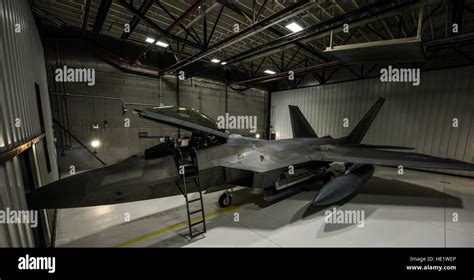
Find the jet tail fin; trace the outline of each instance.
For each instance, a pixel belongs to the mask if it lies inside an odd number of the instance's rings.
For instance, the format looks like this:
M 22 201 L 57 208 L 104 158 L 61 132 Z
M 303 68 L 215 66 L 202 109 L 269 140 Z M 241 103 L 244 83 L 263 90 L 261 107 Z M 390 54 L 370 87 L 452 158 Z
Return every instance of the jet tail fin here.
M 290 105 L 289 104 L 289 109 L 292 128 L 293 136 L 293 138 L 316 138 L 318 137 L 307 120 L 304 116 L 302 112 L 300 110 L 298 106 Z
M 377 115 L 382 107 L 385 101 L 385 99 L 380 97 L 377 101 L 366 114 L 359 122 L 357 125 L 346 138 L 346 143 L 344 144 L 360 144 L 374 120 Z

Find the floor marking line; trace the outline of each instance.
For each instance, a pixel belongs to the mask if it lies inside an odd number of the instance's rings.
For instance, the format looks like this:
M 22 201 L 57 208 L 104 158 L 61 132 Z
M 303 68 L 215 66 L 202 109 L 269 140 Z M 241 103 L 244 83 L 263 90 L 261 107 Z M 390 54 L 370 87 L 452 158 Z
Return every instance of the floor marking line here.
M 139 242 L 154 236 L 156 236 L 169 231 L 183 226 L 187 226 L 188 222 L 187 221 L 183 221 L 178 223 L 159 230 L 155 231 L 149 233 L 118 244 L 113 246 L 115 248 L 119 248 L 127 246 L 131 244 Z M 239 206 L 232 206 L 230 207 L 216 210 L 212 212 L 205 214 L 204 217 L 207 218 L 218 214 L 224 212 L 228 212 L 239 209 Z M 191 222 L 195 222 L 201 219 L 201 217 L 198 217 L 191 219 Z

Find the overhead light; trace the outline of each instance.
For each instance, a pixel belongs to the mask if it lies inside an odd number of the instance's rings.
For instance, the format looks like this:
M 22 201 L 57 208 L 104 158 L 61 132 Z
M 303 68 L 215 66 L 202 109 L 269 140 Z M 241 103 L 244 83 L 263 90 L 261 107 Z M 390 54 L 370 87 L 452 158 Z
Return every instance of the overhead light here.
M 221 61 L 218 59 L 214 58 L 210 60 L 212 61 L 211 62 L 215 63 L 219 63 Z
M 276 74 L 276 72 L 268 69 L 264 71 L 264 73 L 274 75 L 272 74 Z
M 154 38 L 148 37 L 147 37 L 145 41 L 149 43 L 152 43 L 156 40 Z
M 299 24 L 295 22 L 290 22 L 292 23 L 287 24 L 285 27 L 290 30 L 294 33 L 298 32 L 304 29 L 303 28 L 303 27 L 299 25 Z
M 91 142 L 91 146 L 94 148 L 96 148 L 100 146 L 100 141 L 98 140 L 94 140 Z
M 170 45 L 166 43 L 161 41 L 157 41 L 156 45 L 166 48 Z
M 220 63 L 222 64 L 220 65 L 226 65 L 228 63 L 224 61 Z

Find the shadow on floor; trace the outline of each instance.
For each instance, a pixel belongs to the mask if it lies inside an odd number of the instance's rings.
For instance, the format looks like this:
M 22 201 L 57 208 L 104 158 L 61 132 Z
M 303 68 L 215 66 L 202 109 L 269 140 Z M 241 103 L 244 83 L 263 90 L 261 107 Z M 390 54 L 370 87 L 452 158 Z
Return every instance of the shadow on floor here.
M 274 230 L 302 220 L 324 218 L 325 211 L 334 207 L 347 210 L 365 210 L 365 220 L 377 211 L 377 205 L 436 207 L 463 208 L 462 201 L 458 198 L 430 188 L 397 180 L 388 180 L 373 176 L 367 183 L 362 186 L 358 192 L 335 204 L 324 206 L 314 206 L 310 203 L 322 185 L 320 182 L 310 181 L 304 183 L 291 195 L 272 202 L 265 202 L 261 195 L 252 193 L 250 189 L 241 189 L 234 192 L 233 199 L 233 205 L 243 207 L 251 215 L 247 221 L 243 221 L 247 227 L 265 230 Z M 161 241 L 151 245 L 161 247 L 177 247 L 186 245 L 190 242 L 184 236 L 187 228 L 169 232 Z M 275 208 L 286 199 L 302 201 L 308 201 L 305 205 L 299 209 L 294 206 L 285 213 Z M 323 232 L 333 232 L 346 229 L 356 225 L 332 224 L 326 224 Z M 114 231 L 114 227 L 134 227 L 134 223 L 153 217 L 157 217 L 161 213 L 156 213 L 135 221 L 109 228 L 103 231 Z M 223 225 L 211 219 L 208 224 L 208 230 L 216 226 L 243 227 L 237 223 L 227 222 Z M 167 211 L 185 211 L 185 205 Z M 99 232 L 72 242 L 91 239 L 95 235 Z

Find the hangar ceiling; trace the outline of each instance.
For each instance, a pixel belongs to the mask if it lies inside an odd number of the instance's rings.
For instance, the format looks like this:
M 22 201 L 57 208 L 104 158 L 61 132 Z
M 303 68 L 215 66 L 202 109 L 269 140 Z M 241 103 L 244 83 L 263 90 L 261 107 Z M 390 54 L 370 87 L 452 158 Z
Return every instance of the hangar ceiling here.
M 32 0 L 34 13 L 41 22 L 54 26 L 65 35 L 69 35 L 71 28 L 90 40 L 99 41 L 102 36 L 113 39 L 120 44 L 138 44 L 138 48 L 122 51 L 116 56 L 132 67 L 154 73 L 168 74 L 183 70 L 187 76 L 212 76 L 227 83 L 245 88 L 263 84 L 274 91 L 280 78 L 285 78 L 288 70 L 296 70 L 296 75 L 304 77 L 311 74 L 322 83 L 325 79 L 316 72 L 346 66 L 335 57 L 323 52 L 328 47 L 371 42 L 416 36 L 418 27 L 421 21 L 421 38 L 425 46 L 457 46 L 457 52 L 472 64 L 472 59 L 459 46 L 473 42 L 474 6 L 473 1 L 416 0 L 380 1 L 358 0 L 344 1 L 236 0 Z M 285 26 L 294 21 L 304 29 L 294 33 Z M 454 34 L 451 27 L 453 23 L 459 23 L 459 31 Z M 152 59 L 147 55 L 152 52 L 159 53 L 158 59 Z M 130 33 L 123 32 L 126 24 L 130 25 Z M 270 70 L 278 74 L 271 76 L 264 70 Z M 347 22 L 349 32 L 344 32 L 343 27 Z M 424 7 L 420 18 L 420 6 Z M 453 41 L 448 38 L 461 38 Z

